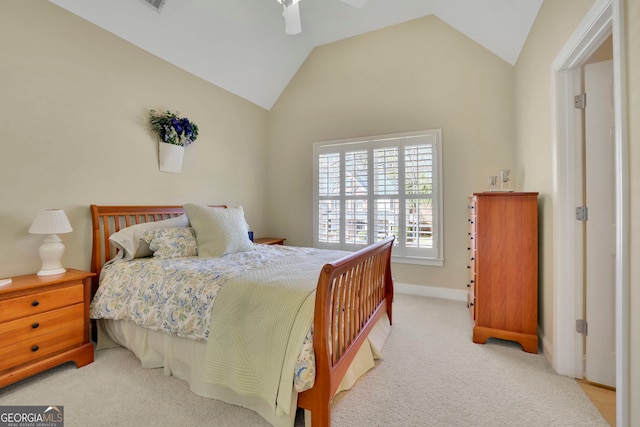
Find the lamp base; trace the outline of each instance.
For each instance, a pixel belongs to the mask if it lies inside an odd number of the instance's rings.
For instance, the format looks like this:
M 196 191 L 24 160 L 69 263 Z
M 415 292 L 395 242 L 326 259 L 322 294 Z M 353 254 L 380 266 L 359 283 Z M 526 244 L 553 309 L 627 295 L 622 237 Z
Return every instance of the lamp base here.
M 61 259 L 65 248 L 58 236 L 54 234 L 47 237 L 39 248 L 39 252 L 42 263 L 40 271 L 36 274 L 39 276 L 46 276 L 64 273 L 66 270 L 61 263 Z
M 37 274 L 39 276 L 46 276 L 60 274 L 67 272 L 65 268 L 58 268 L 56 269 L 44 269 L 40 270 Z

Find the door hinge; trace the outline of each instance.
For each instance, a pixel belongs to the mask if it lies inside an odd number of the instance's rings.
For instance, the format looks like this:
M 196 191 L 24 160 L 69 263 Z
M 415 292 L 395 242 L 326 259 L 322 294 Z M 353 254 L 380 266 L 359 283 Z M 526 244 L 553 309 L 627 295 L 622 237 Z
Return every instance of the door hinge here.
M 582 319 L 577 319 L 576 322 L 576 332 L 586 336 L 588 335 L 588 325 L 586 320 Z
M 580 207 L 576 207 L 576 220 L 581 221 L 587 221 L 588 219 L 588 208 L 585 206 L 578 206 Z
M 577 95 L 574 98 L 574 108 L 579 109 L 585 109 L 586 107 L 587 98 L 586 97 L 586 93 L 581 93 L 583 94 Z

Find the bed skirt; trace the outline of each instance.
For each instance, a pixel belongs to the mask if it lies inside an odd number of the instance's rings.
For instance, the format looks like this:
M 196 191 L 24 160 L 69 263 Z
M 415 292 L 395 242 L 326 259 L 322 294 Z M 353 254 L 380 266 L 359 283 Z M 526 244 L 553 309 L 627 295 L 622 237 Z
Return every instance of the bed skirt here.
M 143 368 L 164 368 L 164 376 L 174 376 L 187 382 L 192 392 L 201 396 L 240 406 L 255 411 L 275 427 L 292 427 L 295 422 L 298 392 L 293 391 L 290 412 L 275 415 L 269 404 L 261 399 L 237 394 L 225 387 L 203 381 L 205 367 L 206 343 L 172 336 L 163 332 L 150 330 L 139 327 L 131 321 L 98 319 L 97 323 L 98 327 L 98 343 L 96 350 L 118 346 L 122 346 L 132 351 L 141 362 Z M 386 312 L 375 325 L 368 338 L 369 345 L 362 346 L 340 385 L 337 392 L 350 389 L 359 377 L 375 366 L 375 359 L 382 359 L 381 350 L 390 331 L 389 319 Z M 310 426 L 310 414 L 305 411 L 306 426 Z

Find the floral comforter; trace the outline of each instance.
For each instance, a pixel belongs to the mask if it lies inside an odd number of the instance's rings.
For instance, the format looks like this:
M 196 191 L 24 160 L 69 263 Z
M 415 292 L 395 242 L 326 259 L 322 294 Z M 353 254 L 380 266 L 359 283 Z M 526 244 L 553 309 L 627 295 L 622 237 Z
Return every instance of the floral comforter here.
M 294 255 L 305 254 L 313 249 L 283 246 L 255 245 L 255 250 L 227 255 L 221 258 L 200 258 L 196 257 L 174 258 L 143 258 L 106 264 L 102 270 L 100 286 L 91 304 L 90 316 L 94 319 L 130 320 L 142 327 L 197 341 L 206 341 L 208 337 L 211 317 L 212 307 L 220 289 L 230 279 L 250 269 Z M 300 392 L 312 387 L 315 375 L 315 360 L 313 352 L 313 332 L 311 328 L 306 337 L 296 364 L 294 379 L 295 389 Z

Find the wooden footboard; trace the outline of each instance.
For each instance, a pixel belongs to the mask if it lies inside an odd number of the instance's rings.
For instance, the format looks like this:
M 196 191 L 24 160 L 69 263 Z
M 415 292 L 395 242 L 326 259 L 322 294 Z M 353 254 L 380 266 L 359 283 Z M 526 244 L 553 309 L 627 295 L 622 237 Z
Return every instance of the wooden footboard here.
M 379 242 L 323 267 L 319 275 L 315 304 L 314 325 L 314 348 L 316 363 L 316 378 L 314 387 L 298 395 L 298 406 L 311 411 L 313 427 L 330 426 L 330 406 L 337 389 L 357 353 L 375 324 L 386 311 L 391 322 L 392 316 L 393 286 L 390 263 L 394 236 Z M 108 240 L 112 234 L 127 226 L 171 218 L 184 213 L 182 206 L 102 206 L 90 205 L 93 235 L 91 269 L 95 274 L 92 296 L 97 290 L 101 267 L 116 255 L 115 248 Z M 92 334 L 95 340 L 96 327 L 92 321 Z
M 394 236 L 392 236 L 333 263 L 325 265 L 320 274 L 316 295 L 314 326 L 314 347 L 316 366 L 316 377 L 314 387 L 298 395 L 298 406 L 311 411 L 312 427 L 323 427 L 331 425 L 330 406 L 335 393 L 352 361 L 378 319 L 386 312 L 391 323 L 392 317 L 393 285 L 390 264 Z

